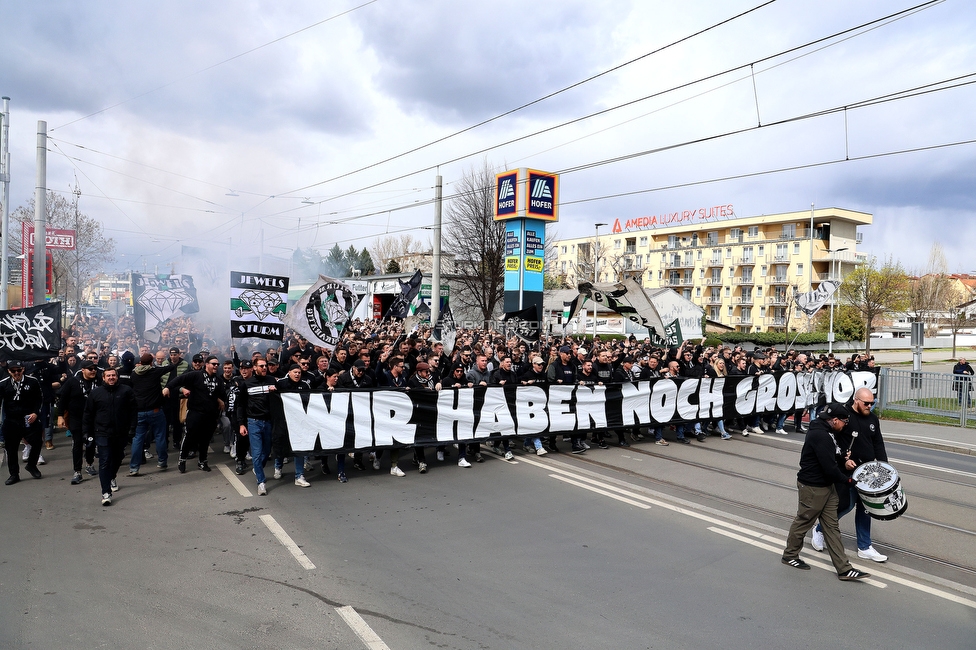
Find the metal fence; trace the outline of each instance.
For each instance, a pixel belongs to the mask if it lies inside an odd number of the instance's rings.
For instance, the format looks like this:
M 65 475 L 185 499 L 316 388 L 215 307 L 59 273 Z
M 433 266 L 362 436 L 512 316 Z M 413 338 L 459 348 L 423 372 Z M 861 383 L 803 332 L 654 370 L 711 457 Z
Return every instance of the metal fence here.
M 886 411 L 903 411 L 957 420 L 959 425 L 963 427 L 974 424 L 973 387 L 969 377 L 951 374 L 882 368 L 880 372 L 878 396 L 879 407 Z

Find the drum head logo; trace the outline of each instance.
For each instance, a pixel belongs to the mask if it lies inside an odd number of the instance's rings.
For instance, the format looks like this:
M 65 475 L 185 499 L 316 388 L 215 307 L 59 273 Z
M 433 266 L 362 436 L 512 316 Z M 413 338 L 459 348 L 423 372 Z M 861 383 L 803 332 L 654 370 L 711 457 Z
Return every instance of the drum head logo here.
M 338 283 L 325 283 L 315 291 L 309 299 L 305 310 L 307 322 L 310 329 L 319 339 L 333 346 L 338 344 L 340 335 L 354 306 L 355 295 L 343 285 Z

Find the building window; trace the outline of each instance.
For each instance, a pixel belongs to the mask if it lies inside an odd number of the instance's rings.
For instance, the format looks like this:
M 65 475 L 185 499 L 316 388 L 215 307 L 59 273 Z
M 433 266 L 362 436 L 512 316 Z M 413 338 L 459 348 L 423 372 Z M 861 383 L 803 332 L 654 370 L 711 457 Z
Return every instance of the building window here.
M 706 239 L 707 245 L 714 246 L 718 244 L 718 231 L 707 232 Z
M 734 267 L 729 267 L 729 276 L 730 278 L 734 277 Z
M 671 249 L 680 248 L 680 238 L 676 235 L 668 235 L 668 248 Z
M 702 250 L 699 249 L 697 252 L 697 260 L 700 261 L 702 260 Z
M 729 236 L 730 240 L 734 242 L 740 242 L 742 238 L 742 230 L 739 228 L 731 228 Z
M 730 306 L 727 311 L 728 317 L 730 319 L 732 318 L 733 314 L 733 308 Z
M 618 251 L 621 247 L 621 243 L 622 243 L 620 239 L 615 239 L 614 242 L 614 249 Z
M 769 268 L 765 265 L 761 265 L 760 270 L 760 276 L 764 278 L 767 274 L 767 268 Z
M 797 256 L 800 252 L 800 245 L 797 241 L 797 243 L 794 243 L 793 250 L 793 254 Z
M 713 321 L 718 321 L 720 318 L 720 307 L 709 307 L 709 319 Z
M 777 244 L 776 246 L 775 257 L 776 261 L 785 261 L 788 255 L 788 251 L 787 244 Z
M 758 286 L 757 288 L 756 286 L 756 295 L 761 298 L 763 294 L 763 290 L 762 286 Z
M 642 268 L 643 266 L 643 255 L 638 255 L 636 258 L 636 265 L 635 263 L 636 268 Z
M 697 298 L 700 298 L 701 296 L 701 288 L 699 287 L 697 287 L 695 291 L 695 294 Z
M 562 261 L 561 264 L 561 270 L 564 274 L 566 272 L 567 264 L 567 262 L 566 261 Z
M 758 257 L 764 257 L 765 254 L 764 245 L 758 245 L 757 248 L 757 253 Z
M 561 252 L 562 254 L 566 254 L 567 252 L 567 245 L 566 247 L 565 245 L 561 247 Z
M 731 294 L 730 292 L 730 288 L 729 287 L 725 287 L 725 298 L 729 298 Z
M 799 276 L 803 276 L 804 274 L 804 268 L 802 263 L 798 263 L 800 264 L 797 264 L 797 271 L 796 275 Z
M 758 226 L 752 226 L 748 227 L 748 237 L 753 238 L 758 236 Z
M 752 246 L 747 246 L 743 248 L 743 252 L 742 259 L 743 263 L 750 263 L 754 261 L 754 257 L 753 256 L 754 250 Z
M 682 290 L 682 294 L 685 299 L 690 300 L 692 296 L 691 291 L 691 289 L 687 288 Z
M 732 248 L 727 248 L 726 251 L 726 257 L 727 259 L 731 259 L 732 257 Z
M 694 266 L 694 257 L 692 251 L 687 251 L 684 256 L 684 266 Z
M 791 239 L 795 238 L 796 234 L 796 224 L 784 224 L 782 227 L 782 238 L 787 239 Z
M 741 313 L 742 321 L 747 322 L 751 321 L 751 307 L 741 307 Z
M 712 271 L 711 279 L 714 283 L 719 284 L 721 283 L 721 268 L 713 268 Z
M 648 237 L 644 236 L 640 237 L 639 244 L 641 247 L 646 247 L 648 244 Z
M 701 268 L 699 277 L 700 279 L 704 279 L 705 275 L 705 269 L 703 268 Z
M 742 272 L 742 278 L 744 282 L 753 282 L 753 271 L 752 267 L 743 267 Z
M 766 308 L 764 307 L 760 307 L 760 318 L 765 318 L 766 316 Z

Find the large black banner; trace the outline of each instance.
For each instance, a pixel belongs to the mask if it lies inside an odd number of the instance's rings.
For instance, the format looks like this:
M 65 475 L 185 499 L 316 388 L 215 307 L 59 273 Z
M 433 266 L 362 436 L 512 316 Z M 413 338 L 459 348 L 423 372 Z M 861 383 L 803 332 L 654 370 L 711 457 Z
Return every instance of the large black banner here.
M 862 385 L 876 391 L 877 375 L 873 372 L 821 372 L 806 374 L 781 373 L 747 377 L 661 379 L 631 383 L 590 386 L 571 385 L 478 387 L 435 391 L 411 391 L 384 389 L 280 394 L 280 403 L 292 448 L 297 451 L 354 450 L 415 445 L 434 445 L 481 441 L 488 438 L 538 436 L 566 434 L 639 425 L 656 426 L 685 421 L 741 417 L 755 414 L 788 412 L 826 401 L 847 402 Z
M 25 361 L 55 357 L 62 345 L 61 336 L 61 302 L 53 302 L 22 309 L 0 310 L 0 359 L 5 361 L 15 359 Z

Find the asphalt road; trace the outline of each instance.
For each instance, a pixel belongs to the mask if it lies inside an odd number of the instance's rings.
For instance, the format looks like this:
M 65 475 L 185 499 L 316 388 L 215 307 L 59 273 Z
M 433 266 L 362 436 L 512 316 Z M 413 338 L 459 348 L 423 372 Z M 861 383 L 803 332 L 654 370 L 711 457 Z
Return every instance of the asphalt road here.
M 428 475 L 420 475 L 403 459 L 406 478 L 391 478 L 386 462 L 382 471 L 351 472 L 347 485 L 315 472 L 310 489 L 294 486 L 291 464 L 267 497 L 257 497 L 250 473 L 237 488 L 233 474 L 173 471 L 122 479 L 113 507 L 101 507 L 96 480 L 70 487 L 69 445 L 45 453 L 44 479 L 1 488 L 0 648 L 54 647 L 151 648 L 606 648 L 907 647 L 972 648 L 976 621 L 976 575 L 895 550 L 887 567 L 850 557 L 855 566 L 877 574 L 871 583 L 839 582 L 825 554 L 806 552 L 814 570 L 797 572 L 779 561 L 796 494 L 780 486 L 794 480 L 799 437 L 791 434 L 661 448 L 645 442 L 628 449 L 592 450 L 583 457 L 518 455 L 513 464 L 494 457 L 469 469 L 435 461 Z M 913 513 L 972 530 L 976 472 L 972 460 L 928 450 L 907 460 L 937 467 L 947 458 L 957 475 L 919 469 L 910 479 L 917 490 L 960 506 L 909 495 Z M 905 519 L 876 525 L 876 542 L 974 565 L 976 537 Z M 278 529 L 295 544 L 294 553 L 272 532 Z

